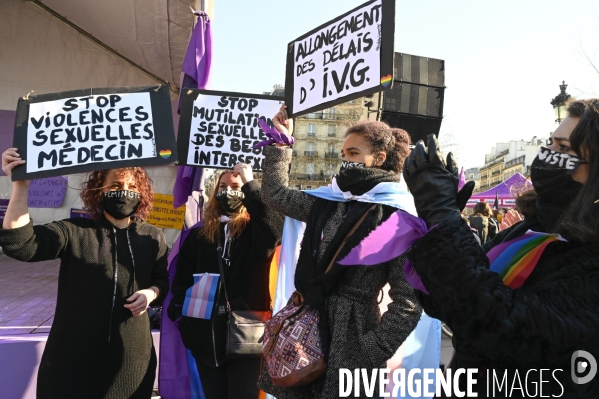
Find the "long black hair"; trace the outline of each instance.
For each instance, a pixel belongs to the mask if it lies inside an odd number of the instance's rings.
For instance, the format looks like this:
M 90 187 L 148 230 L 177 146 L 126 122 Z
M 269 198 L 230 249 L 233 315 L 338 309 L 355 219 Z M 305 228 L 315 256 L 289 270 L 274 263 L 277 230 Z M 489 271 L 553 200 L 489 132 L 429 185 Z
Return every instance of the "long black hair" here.
M 583 242 L 599 242 L 599 109 L 599 99 L 577 100 L 568 106 L 568 116 L 581 118 L 570 136 L 571 148 L 576 152 L 578 156 L 588 163 L 588 178 L 577 196 L 567 209 L 561 221 L 562 228 L 566 230 L 569 236 Z

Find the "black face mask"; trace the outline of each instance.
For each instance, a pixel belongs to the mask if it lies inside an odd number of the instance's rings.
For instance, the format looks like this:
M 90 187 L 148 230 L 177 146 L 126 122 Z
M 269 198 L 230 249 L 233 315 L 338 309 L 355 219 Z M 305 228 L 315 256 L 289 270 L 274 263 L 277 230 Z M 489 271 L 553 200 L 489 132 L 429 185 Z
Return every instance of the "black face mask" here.
M 140 195 L 136 192 L 128 190 L 118 190 L 116 191 L 108 191 L 103 193 L 103 208 L 108 214 L 116 219 L 123 219 L 132 215 L 137 209 L 140 203 Z
M 217 193 L 216 198 L 219 203 L 227 213 L 235 213 L 238 208 L 242 205 L 242 199 L 245 197 L 242 191 L 227 189 L 226 190 L 222 190 Z
M 540 202 L 558 206 L 565 206 L 571 203 L 582 187 L 582 184 L 577 182 L 572 179 L 572 175 L 579 166 L 584 163 L 579 157 L 554 151 L 541 147 L 537 156 L 531 164 L 531 180 Z
M 351 169 L 361 169 L 366 168 L 366 164 L 365 163 L 357 162 L 352 162 L 344 160 L 343 160 L 340 167 L 340 172 L 342 172 Z

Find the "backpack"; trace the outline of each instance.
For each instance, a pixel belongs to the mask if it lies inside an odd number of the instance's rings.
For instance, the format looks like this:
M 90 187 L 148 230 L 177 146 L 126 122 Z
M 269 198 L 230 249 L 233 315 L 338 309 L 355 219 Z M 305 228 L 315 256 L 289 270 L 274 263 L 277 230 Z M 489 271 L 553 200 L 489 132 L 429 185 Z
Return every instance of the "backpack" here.
M 489 219 L 484 216 L 478 215 L 476 216 L 469 216 L 469 220 L 471 228 L 473 228 L 477 230 L 480 240 L 483 245 L 488 239 L 489 227 Z

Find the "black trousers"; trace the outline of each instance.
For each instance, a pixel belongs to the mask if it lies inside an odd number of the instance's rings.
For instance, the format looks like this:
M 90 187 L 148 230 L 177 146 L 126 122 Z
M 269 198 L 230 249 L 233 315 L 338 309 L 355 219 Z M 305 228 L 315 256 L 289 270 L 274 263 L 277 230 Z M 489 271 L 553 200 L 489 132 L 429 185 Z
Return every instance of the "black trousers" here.
M 209 367 L 196 360 L 198 370 L 200 379 L 206 399 L 257 399 L 259 395 L 259 389 L 257 385 L 260 371 L 260 358 L 249 358 L 245 359 L 232 359 L 218 367 Z

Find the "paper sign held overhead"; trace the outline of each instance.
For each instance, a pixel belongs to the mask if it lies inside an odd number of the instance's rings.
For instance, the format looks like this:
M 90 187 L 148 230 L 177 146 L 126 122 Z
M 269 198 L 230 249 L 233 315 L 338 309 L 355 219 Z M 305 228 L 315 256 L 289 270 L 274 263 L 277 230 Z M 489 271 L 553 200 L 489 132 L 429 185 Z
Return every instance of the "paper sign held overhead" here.
M 279 110 L 283 102 L 283 98 L 274 96 L 190 89 L 184 88 L 183 93 L 183 98 L 178 133 L 178 141 L 179 165 L 199 166 L 212 168 L 229 169 L 241 162 L 250 165 L 254 171 L 260 171 L 262 167 L 263 154 L 264 148 L 251 149 L 256 144 L 267 139 L 258 123 L 259 118 L 263 120 L 272 127 L 272 118 Z
M 288 44 L 285 91 L 285 100 L 290 114 L 296 116 L 321 110 L 369 94 L 391 88 L 393 80 L 395 9 L 395 0 L 372 0 L 324 24 Z
M 13 146 L 17 148 L 22 158 L 26 160 L 26 164 L 15 168 L 12 174 L 12 180 L 22 180 L 56 176 L 102 169 L 171 164 L 177 160 L 176 147 L 172 118 L 169 88 L 165 86 L 146 86 L 140 87 L 97 88 L 34 96 L 18 101 Z

